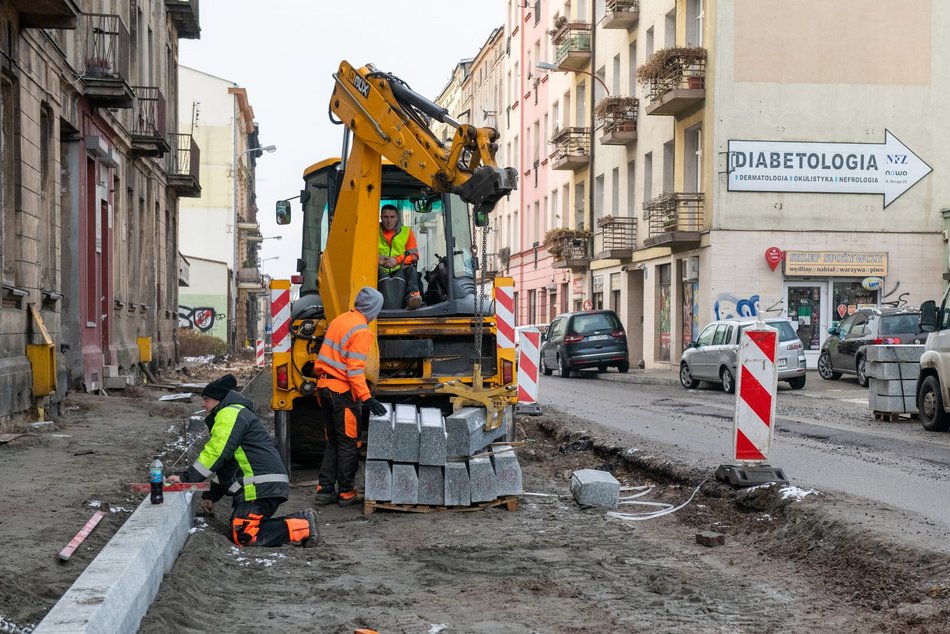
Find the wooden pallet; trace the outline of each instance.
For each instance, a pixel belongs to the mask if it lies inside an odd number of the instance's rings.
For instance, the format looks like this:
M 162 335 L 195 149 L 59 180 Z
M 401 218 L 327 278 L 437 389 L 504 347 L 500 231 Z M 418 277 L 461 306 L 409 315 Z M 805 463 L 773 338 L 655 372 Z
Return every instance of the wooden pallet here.
M 918 418 L 918 413 L 897 412 L 872 411 L 872 415 L 874 420 L 886 422 L 897 422 L 903 420 L 910 420 Z
M 365 500 L 363 506 L 363 515 L 367 517 L 379 509 L 403 512 L 423 513 L 452 511 L 457 512 L 466 512 L 477 511 L 495 507 L 503 506 L 509 511 L 516 511 L 518 507 L 518 498 L 514 496 L 504 496 L 492 501 L 475 503 L 470 506 L 450 506 L 397 504 Z

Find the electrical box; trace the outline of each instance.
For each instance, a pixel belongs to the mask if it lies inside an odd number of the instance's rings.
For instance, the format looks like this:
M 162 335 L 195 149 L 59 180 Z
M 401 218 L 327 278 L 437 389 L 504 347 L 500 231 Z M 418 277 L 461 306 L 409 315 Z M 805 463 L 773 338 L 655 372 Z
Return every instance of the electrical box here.
M 151 337 L 137 337 L 136 342 L 139 350 L 140 362 L 145 363 L 150 363 L 152 359 Z

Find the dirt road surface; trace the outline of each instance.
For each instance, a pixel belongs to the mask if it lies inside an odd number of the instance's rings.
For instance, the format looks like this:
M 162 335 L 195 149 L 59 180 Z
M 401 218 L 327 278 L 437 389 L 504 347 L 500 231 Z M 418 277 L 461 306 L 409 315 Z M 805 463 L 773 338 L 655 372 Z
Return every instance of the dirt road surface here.
M 917 519 L 838 495 L 774 487 L 738 492 L 676 465 L 667 447 L 649 447 L 636 437 L 618 435 L 560 412 L 519 419 L 519 435 L 530 443 L 519 451 L 527 493 L 516 512 L 499 509 L 419 514 L 384 512 L 363 516 L 359 508 L 319 508 L 323 543 L 319 548 L 235 549 L 223 535 L 229 505 L 220 502 L 212 519 L 197 518 L 195 529 L 142 624 L 141 632 L 203 632 L 221 630 L 350 632 L 359 626 L 390 632 L 946 632 L 950 621 L 950 553 L 945 538 Z M 0 569 L 0 615 L 11 628 L 36 625 L 143 498 L 129 493 L 126 483 L 143 481 L 150 455 L 161 450 L 172 465 L 190 441 L 183 431 L 198 402 L 158 402 L 165 391 L 141 386 L 126 396 L 70 395 L 65 413 L 47 430 L 24 429 L 28 433 L 0 447 L 0 472 L 5 510 L 0 519 L 4 541 Z M 654 486 L 643 499 L 681 505 L 699 487 L 692 501 L 677 512 L 647 521 L 623 521 L 575 504 L 569 493 L 569 473 L 578 468 L 608 469 L 627 486 Z M 98 507 L 112 510 L 67 564 L 55 556 Z M 282 512 L 310 506 L 312 486 L 295 486 Z M 696 544 L 696 533 L 708 530 L 725 534 L 725 545 L 711 548 Z M 295 483 L 316 479 L 314 471 L 296 470 Z

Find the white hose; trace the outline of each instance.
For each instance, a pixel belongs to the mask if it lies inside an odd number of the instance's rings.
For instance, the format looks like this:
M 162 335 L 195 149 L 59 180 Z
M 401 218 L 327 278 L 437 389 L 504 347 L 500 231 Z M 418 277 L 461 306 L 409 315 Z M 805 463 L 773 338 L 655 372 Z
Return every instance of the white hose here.
M 662 510 L 634 513 L 628 513 L 617 511 L 608 511 L 606 515 L 625 521 L 639 521 L 652 519 L 676 512 L 690 503 L 703 484 L 707 481 L 708 478 L 702 481 L 693 491 L 687 500 L 680 505 L 675 507 L 667 503 L 640 501 L 633 500 L 653 489 L 644 487 L 624 487 L 623 489 L 645 489 L 647 490 L 633 496 L 629 496 L 619 499 L 618 505 L 635 505 L 663 507 Z

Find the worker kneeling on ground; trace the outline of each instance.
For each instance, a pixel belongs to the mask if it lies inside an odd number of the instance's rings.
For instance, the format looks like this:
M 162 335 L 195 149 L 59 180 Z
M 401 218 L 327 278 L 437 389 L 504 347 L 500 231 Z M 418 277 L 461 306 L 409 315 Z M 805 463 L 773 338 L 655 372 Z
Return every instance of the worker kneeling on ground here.
M 282 517 L 272 517 L 280 505 L 288 499 L 289 481 L 287 471 L 266 429 L 253 412 L 254 403 L 236 391 L 236 377 L 228 374 L 209 383 L 202 392 L 202 407 L 208 414 L 205 420 L 210 432 L 210 437 L 197 459 L 181 476 L 169 476 L 169 482 L 199 482 L 216 475 L 209 490 L 203 493 L 199 511 L 210 514 L 216 501 L 225 495 L 233 496 L 230 539 L 239 546 L 280 546 L 286 543 L 299 543 L 305 547 L 317 546 L 319 538 L 315 514 L 312 509 Z
M 419 254 L 415 236 L 411 228 L 402 225 L 398 210 L 394 205 L 386 204 L 381 208 L 378 247 L 378 276 L 380 280 L 395 277 L 403 279 L 405 283 L 405 307 L 409 309 L 419 308 L 423 303 L 419 288 L 418 273 L 415 265 L 419 258 Z
M 327 443 L 320 472 L 315 502 L 322 505 L 337 502 L 341 506 L 348 506 L 358 502 L 355 490 L 355 482 L 358 466 L 358 427 L 364 403 L 374 415 L 384 415 L 387 409 L 372 396 L 364 375 L 366 361 L 372 349 L 373 335 L 369 325 L 378 315 L 383 305 L 383 295 L 373 287 L 363 287 L 356 296 L 353 310 L 338 315 L 329 325 L 313 369 L 318 377 L 317 390 Z

